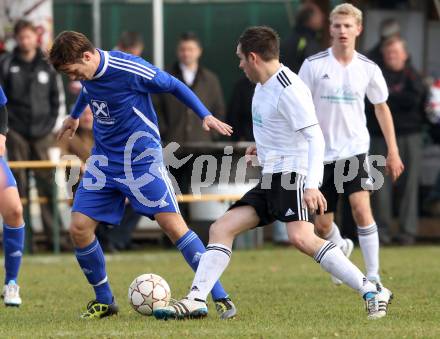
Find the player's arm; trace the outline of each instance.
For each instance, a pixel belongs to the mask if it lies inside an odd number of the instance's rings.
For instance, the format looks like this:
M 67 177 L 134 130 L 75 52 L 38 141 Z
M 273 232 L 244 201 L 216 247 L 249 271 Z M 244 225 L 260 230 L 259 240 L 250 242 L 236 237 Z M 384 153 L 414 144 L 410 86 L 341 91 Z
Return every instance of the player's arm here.
M 401 174 L 403 172 L 404 166 L 400 158 L 391 111 L 386 103 L 388 96 L 388 89 L 382 73 L 379 67 L 375 64 L 370 81 L 367 87 L 366 95 L 370 101 L 374 106 L 376 117 L 386 142 L 388 151 L 387 153 L 386 168 L 387 173 L 392 176 L 391 177 L 394 182 Z
M 327 208 L 327 202 L 319 189 L 323 176 L 323 165 L 324 159 L 325 143 L 323 135 L 317 119 L 310 90 L 305 86 L 297 86 L 293 85 L 285 88 L 284 92 L 281 94 L 278 106 L 279 110 L 287 120 L 293 131 L 301 133 L 308 143 L 308 170 L 303 198 L 304 202 L 311 211 L 323 214 Z
M 2 88 L 0 86 L 0 156 L 4 156 L 6 151 L 6 136 L 8 129 L 8 114 L 6 106 L 7 100 Z
M 189 87 L 175 77 L 170 76 L 171 80 L 170 93 L 172 94 L 188 107 L 192 109 L 203 121 L 203 127 L 207 132 L 212 128 L 221 134 L 229 136 L 232 134 L 232 127 L 229 125 L 214 117 Z
M 70 115 L 66 117 L 56 139 L 60 140 L 67 131 L 69 131 L 69 138 L 72 139 L 79 125 L 79 118 L 82 113 L 85 109 L 88 103 L 82 90 L 78 97 Z
M 300 131 L 308 143 L 308 172 L 305 185 L 304 200 L 310 210 L 314 212 L 315 211 L 319 214 L 323 214 L 327 209 L 327 203 L 323 195 L 319 190 L 319 186 L 321 185 L 323 176 L 323 168 L 325 145 L 325 141 L 319 124 L 304 128 Z
M 374 105 L 375 114 L 384 137 L 387 145 L 387 149 L 386 170 L 391 177 L 394 182 L 400 176 L 404 169 L 404 166 L 402 162 L 400 157 L 396 139 L 394 126 L 391 112 L 386 102 L 378 104 Z
M 0 108 L 0 156 L 4 156 L 6 151 L 6 136 L 8 128 L 8 114 L 7 110 L 6 105 L 2 105 Z
M 176 78 L 165 72 L 155 68 L 155 73 L 154 77 L 150 79 L 142 76 L 136 75 L 132 84 L 136 89 L 151 93 L 168 93 L 172 94 L 180 101 L 195 112 L 203 122 L 203 128 L 207 131 L 213 129 L 220 133 L 220 134 L 230 136 L 232 133 L 232 127 L 216 118 L 209 111 L 189 87 Z

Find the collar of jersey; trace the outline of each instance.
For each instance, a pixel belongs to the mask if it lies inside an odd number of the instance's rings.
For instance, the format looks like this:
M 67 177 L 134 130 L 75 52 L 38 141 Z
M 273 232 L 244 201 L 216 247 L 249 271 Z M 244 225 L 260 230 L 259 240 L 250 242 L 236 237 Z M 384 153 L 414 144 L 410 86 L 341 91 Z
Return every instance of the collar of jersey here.
M 284 68 L 285 66 L 281 63 L 280 62 L 280 66 L 278 70 L 263 84 L 260 83 L 260 84 L 262 87 L 266 87 L 266 85 L 272 81 Z
M 357 60 L 358 56 L 358 54 L 356 50 L 354 50 L 353 58 L 352 59 L 349 64 L 345 65 L 345 66 L 343 65 L 337 60 L 332 51 L 332 47 L 329 47 L 328 50 L 329 54 L 334 62 L 335 62 L 343 68 L 346 68 L 352 65 L 355 60 Z
M 108 61 L 109 57 L 108 56 L 108 52 L 97 49 L 101 57 L 100 63 L 96 72 L 93 78 L 93 79 L 97 79 L 101 77 L 105 72 L 107 69 L 108 65 Z

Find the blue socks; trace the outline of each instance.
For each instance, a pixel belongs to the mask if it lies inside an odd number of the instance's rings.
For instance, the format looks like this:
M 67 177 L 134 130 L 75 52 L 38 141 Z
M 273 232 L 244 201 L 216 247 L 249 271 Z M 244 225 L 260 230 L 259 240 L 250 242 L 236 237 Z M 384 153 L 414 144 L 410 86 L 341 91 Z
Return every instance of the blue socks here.
M 107 304 L 111 304 L 113 300 L 113 295 L 107 278 L 104 255 L 101 247 L 96 237 L 95 240 L 89 245 L 82 249 L 76 248 L 75 253 L 77 260 L 89 283 L 93 286 L 96 296 L 96 300 L 100 303 Z
M 12 227 L 5 224 L 3 226 L 3 240 L 5 263 L 5 269 L 6 273 L 5 278 L 5 284 L 12 280 L 17 281 L 19 269 L 20 268 L 24 245 L 24 237 L 25 229 L 24 225 L 17 227 Z
M 113 300 L 113 295 L 109 284 L 107 278 L 104 255 L 96 237 L 92 243 L 84 248 L 75 250 L 75 254 L 78 262 L 88 281 L 93 287 L 95 291 L 97 301 L 106 304 L 111 304 Z M 176 246 L 182 253 L 187 262 L 194 271 L 197 269 L 201 255 L 205 252 L 205 247 L 197 235 L 190 230 L 176 242 Z M 218 280 L 211 291 L 213 299 L 217 300 L 228 296 Z
M 176 246 L 181 252 L 187 262 L 194 271 L 196 271 L 202 254 L 206 252 L 205 247 L 199 237 L 190 229 L 186 234 L 181 237 L 175 244 Z M 211 291 L 212 298 L 215 300 L 226 298 L 228 295 L 219 281 L 217 281 Z

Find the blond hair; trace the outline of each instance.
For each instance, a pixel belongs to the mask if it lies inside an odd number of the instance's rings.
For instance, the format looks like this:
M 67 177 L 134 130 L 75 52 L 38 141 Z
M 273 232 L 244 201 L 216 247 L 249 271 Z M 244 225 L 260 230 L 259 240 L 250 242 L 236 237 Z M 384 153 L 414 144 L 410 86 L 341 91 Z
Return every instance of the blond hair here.
M 354 17 L 358 25 L 362 25 L 362 12 L 356 7 L 351 4 L 347 3 L 343 3 L 335 7 L 331 12 L 329 18 L 331 23 L 334 16 L 339 15 L 348 15 Z

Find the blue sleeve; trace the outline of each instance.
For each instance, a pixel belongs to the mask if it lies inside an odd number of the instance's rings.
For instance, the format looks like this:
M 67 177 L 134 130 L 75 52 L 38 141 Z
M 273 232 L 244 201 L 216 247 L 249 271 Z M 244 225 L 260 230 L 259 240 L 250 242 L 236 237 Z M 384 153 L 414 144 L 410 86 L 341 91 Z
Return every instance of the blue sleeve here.
M 153 77 L 147 77 L 138 75 L 134 75 L 134 80 L 132 84 L 137 91 L 148 93 L 168 93 L 172 94 L 183 103 L 192 110 L 202 119 L 211 114 L 211 113 L 194 93 L 191 89 L 179 80 L 168 73 L 156 68 L 154 68 L 155 73 Z
M 70 115 L 71 115 L 72 118 L 77 119 L 78 119 L 85 109 L 88 104 L 88 103 L 82 90 L 81 91 L 77 99 Z
M 5 94 L 2 88 L 0 86 L 0 107 L 3 106 L 5 106 L 7 102 L 7 99 Z

